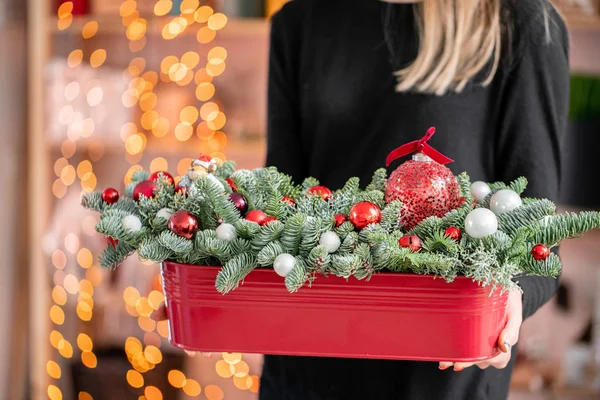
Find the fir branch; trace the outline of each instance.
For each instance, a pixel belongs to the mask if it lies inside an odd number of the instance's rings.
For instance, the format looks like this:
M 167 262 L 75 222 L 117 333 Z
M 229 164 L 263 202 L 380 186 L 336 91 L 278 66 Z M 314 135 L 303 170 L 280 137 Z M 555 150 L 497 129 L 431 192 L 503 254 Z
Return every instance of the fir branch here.
M 560 241 L 581 236 L 585 232 L 593 229 L 600 228 L 600 212 L 585 211 L 578 214 L 572 213 L 567 213 L 554 216 L 548 221 L 539 221 L 529 226 L 520 229 L 527 231 L 526 240 L 532 242 L 539 244 L 544 244 L 550 247 L 557 245 Z
M 241 218 L 239 212 L 233 203 L 229 199 L 227 194 L 223 192 L 223 188 L 212 180 L 206 177 L 202 177 L 195 182 L 195 186 L 203 193 L 205 193 L 205 197 L 212 206 L 214 214 L 214 220 L 221 220 L 226 223 L 232 224 L 236 222 Z
M 354 197 L 354 204 L 360 202 L 367 201 L 376 204 L 380 209 L 385 206 L 384 195 L 383 191 L 366 191 L 357 193 Z
M 409 231 L 408 234 L 414 235 L 418 236 L 421 240 L 425 240 L 434 236 L 436 232 L 440 231 L 444 226 L 444 220 L 441 218 L 435 216 L 431 216 L 422 221 Z
M 284 228 L 284 224 L 279 221 L 274 221 L 266 225 L 261 227 L 257 235 L 252 239 L 251 243 L 253 251 L 258 253 L 264 247 L 269 243 L 278 240 L 281 236 Z
M 317 273 L 323 273 L 328 271 L 328 268 L 331 261 L 331 257 L 323 245 L 318 245 L 311 250 L 308 256 L 308 269 L 313 275 Z
M 556 206 L 548 200 L 543 199 L 527 205 L 523 205 L 513 210 L 498 216 L 498 223 L 499 229 L 510 235 L 514 235 L 520 229 L 542 219 L 546 216 L 551 216 L 555 214 Z
M 520 195 L 526 190 L 528 184 L 528 180 L 524 177 L 520 177 L 510 183 L 508 187 L 510 189 Z
M 360 263 L 354 274 L 357 279 L 369 279 L 373 273 L 377 271 L 374 264 L 373 257 L 371 251 L 371 247 L 364 243 L 360 243 L 357 247 L 354 254 L 359 258 Z
M 219 239 L 214 236 L 204 232 L 203 232 L 196 237 L 194 249 L 198 257 L 205 259 L 208 258 L 214 258 L 218 260 L 223 264 L 233 257 L 236 254 L 233 249 L 230 243 L 223 240 Z
M 528 275 L 557 277 L 561 274 L 562 264 L 560 259 L 555 253 L 551 253 L 546 260 L 540 261 L 535 260 L 532 256 L 528 255 L 521 258 L 521 263 L 519 264 L 523 272 Z
M 296 264 L 292 270 L 285 278 L 285 283 L 287 290 L 291 293 L 298 291 L 307 281 L 309 277 L 308 271 L 308 267 L 306 261 L 301 257 L 296 257 Z
M 348 194 L 353 194 L 359 191 L 360 184 L 360 180 L 356 177 L 351 177 L 345 184 L 339 193 Z
M 280 241 L 274 241 L 269 243 L 263 248 L 262 248 L 258 254 L 257 259 L 258 264 L 262 266 L 272 266 L 275 258 L 281 254 L 285 253 L 285 250 L 282 245 Z
M 471 183 L 469 175 L 465 172 L 464 172 L 460 174 L 459 174 L 456 178 L 459 185 L 460 193 L 461 196 L 465 198 L 465 202 L 471 204 L 473 200 L 470 187 L 471 187 Z
M 144 181 L 148 179 L 150 174 L 147 171 L 143 170 L 136 170 L 132 175 L 132 183 L 134 183 L 136 184 L 140 182 Z
M 293 255 L 298 254 L 299 248 L 302 238 L 302 233 L 304 225 L 306 221 L 306 216 L 303 214 L 295 214 L 288 219 L 285 223 L 283 231 L 281 236 L 280 241 L 285 250 L 289 253 Z
M 253 239 L 256 234 L 260 231 L 260 226 L 255 222 L 243 219 L 240 219 L 233 224 L 239 236 L 242 238 L 249 240 Z
M 218 167 L 216 172 L 215 175 L 217 177 L 223 179 L 229 178 L 234 172 L 236 170 L 236 166 L 234 161 L 233 161 L 227 160 L 229 161 L 225 161 L 222 165 Z
M 367 243 L 371 240 L 369 240 L 372 235 L 377 234 L 386 234 L 386 233 L 382 226 L 378 224 L 371 224 L 366 227 L 360 231 L 358 236 L 359 242 L 363 243 Z
M 251 251 L 252 249 L 251 242 L 248 240 L 239 237 L 230 242 L 231 256 L 235 256 L 237 254 L 246 253 Z
M 340 248 L 338 249 L 338 253 L 352 253 L 355 249 L 359 242 L 359 237 L 358 233 L 353 231 L 353 232 L 348 233 L 342 242 Z
M 160 244 L 156 237 L 146 237 L 141 243 L 138 252 L 140 258 L 143 259 L 150 260 L 156 263 L 159 263 L 171 258 L 174 254 L 171 250 L 164 246 Z
M 369 191 L 374 191 L 374 190 L 378 191 L 385 192 L 387 183 L 387 172 L 385 168 L 381 168 L 376 170 L 372 178 L 371 183 L 367 186 L 366 190 Z
M 183 254 L 187 253 L 191 251 L 193 247 L 193 242 L 184 238 L 180 237 L 176 235 L 172 232 L 167 230 L 162 232 L 157 238 L 157 242 L 162 246 L 168 249 L 176 254 Z
M 81 197 L 81 206 L 87 209 L 94 210 L 92 211 L 102 212 L 106 205 L 102 199 L 102 196 L 100 192 L 94 192 L 90 193 L 84 193 Z
M 316 179 L 312 177 L 307 177 L 303 182 L 301 186 L 302 188 L 302 193 L 305 194 L 312 187 L 320 185 L 320 182 Z
M 329 268 L 329 271 L 336 276 L 348 279 L 350 276 L 354 275 L 361 265 L 361 261 L 358 255 L 352 254 L 335 254 L 331 256 L 331 264 Z
M 236 256 L 226 263 L 218 274 L 216 280 L 216 288 L 220 293 L 225 294 L 238 287 L 243 280 L 256 266 L 256 257 L 254 254 L 244 253 Z
M 307 217 L 302 232 L 302 238 L 299 247 L 299 254 L 304 257 L 308 256 L 311 252 L 317 245 L 320 239 L 321 221 L 319 218 L 311 217 Z
M 347 221 L 343 223 L 338 227 L 334 228 L 334 232 L 340 237 L 341 241 L 344 241 L 348 234 L 355 231 L 355 229 L 352 223 L 348 221 Z
M 395 200 L 390 203 L 382 210 L 382 214 L 381 227 L 389 233 L 396 231 L 401 229 L 402 225 L 401 220 L 401 211 L 403 206 L 402 202 L 398 200 Z
M 423 251 L 433 253 L 440 253 L 448 255 L 457 256 L 460 252 L 460 247 L 458 243 L 454 240 L 445 235 L 444 231 L 437 231 L 430 237 L 424 240 L 422 247 Z
M 120 265 L 131 255 L 135 252 L 135 247 L 129 245 L 125 243 L 119 242 L 115 248 L 112 244 L 108 244 L 106 248 L 103 251 L 99 258 L 99 263 L 103 269 L 114 269 Z
M 136 246 L 142 238 L 147 234 L 145 226 L 140 231 L 134 232 L 125 229 L 122 221 L 125 216 L 132 215 L 124 211 L 112 208 L 111 209 L 107 209 L 96 226 L 96 231 L 121 242 Z

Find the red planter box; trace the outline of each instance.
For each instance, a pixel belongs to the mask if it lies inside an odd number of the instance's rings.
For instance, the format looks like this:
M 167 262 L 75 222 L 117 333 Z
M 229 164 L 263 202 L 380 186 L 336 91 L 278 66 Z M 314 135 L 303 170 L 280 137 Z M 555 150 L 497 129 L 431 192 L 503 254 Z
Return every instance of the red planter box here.
M 460 277 L 451 283 L 425 275 L 386 273 L 375 274 L 369 281 L 347 280 L 336 277 L 318 277 L 310 288 L 306 287 L 293 294 L 288 293 L 281 278 L 271 269 L 258 269 L 253 271 L 239 288 L 225 295 L 218 293 L 215 288 L 215 279 L 220 268 L 179 264 L 165 261 L 162 266 L 163 285 L 169 318 L 170 342 L 183 349 L 210 352 L 241 352 L 245 353 L 434 361 L 477 361 L 491 358 L 499 353 L 497 346 L 498 337 L 505 324 L 507 293 L 490 295 L 490 287 L 480 287 L 469 279 Z

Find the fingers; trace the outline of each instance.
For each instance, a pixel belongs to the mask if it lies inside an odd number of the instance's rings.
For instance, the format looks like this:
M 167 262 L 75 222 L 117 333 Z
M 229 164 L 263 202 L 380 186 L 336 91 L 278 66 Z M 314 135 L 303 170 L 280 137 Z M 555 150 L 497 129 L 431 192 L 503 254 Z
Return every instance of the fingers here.
M 164 304 L 164 303 L 160 305 L 158 309 L 153 312 L 150 316 L 151 319 L 158 322 L 158 321 L 162 321 L 168 319 L 168 318 L 165 305 Z
M 453 366 L 455 364 L 452 362 L 440 362 L 439 365 L 439 369 L 441 370 L 445 370 Z
M 454 366 L 454 371 L 459 372 L 476 364 L 471 362 L 467 362 L 465 363 L 455 363 Z

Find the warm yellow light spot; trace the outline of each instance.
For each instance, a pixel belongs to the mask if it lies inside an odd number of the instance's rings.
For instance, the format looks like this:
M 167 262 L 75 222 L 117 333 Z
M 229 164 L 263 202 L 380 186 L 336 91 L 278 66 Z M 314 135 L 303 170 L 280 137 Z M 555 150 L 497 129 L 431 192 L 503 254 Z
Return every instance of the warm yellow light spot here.
M 131 361 L 133 368 L 139 372 L 144 373 L 148 371 L 152 368 L 153 368 L 153 365 L 149 364 L 148 362 L 143 355 L 143 353 L 139 353 L 131 359 Z
M 142 111 L 147 111 L 151 110 L 156 106 L 157 102 L 157 97 L 155 93 L 144 93 L 140 98 L 139 104 Z
M 137 133 L 135 134 L 130 136 L 126 139 L 125 146 L 128 153 L 132 154 L 136 154 L 140 153 L 143 149 L 144 145 L 144 138 L 142 137 L 143 133 Z
M 73 120 L 74 114 L 74 110 L 72 106 L 70 105 L 64 105 L 59 111 L 58 118 L 60 123 L 64 125 L 66 125 L 70 124 Z
M 141 122 L 142 127 L 147 130 L 151 130 L 158 119 L 159 117 L 159 113 L 153 110 L 148 110 L 150 111 L 147 111 L 142 115 Z
M 146 61 L 144 58 L 140 57 L 136 57 L 130 61 L 128 66 L 128 70 L 132 76 L 139 76 L 144 70 L 146 66 Z
M 182 371 L 176 370 L 170 370 L 168 374 L 168 380 L 171 385 L 176 388 L 182 388 L 184 387 L 186 383 L 186 378 Z
M 102 281 L 102 271 L 100 267 L 96 265 L 95 265 L 86 271 L 86 279 L 90 281 L 94 286 L 99 286 Z
M 160 350 L 155 346 L 150 345 L 145 348 L 144 353 L 145 358 L 151 363 L 156 365 L 162 362 L 162 354 Z
M 146 37 L 142 37 L 141 39 L 134 41 L 130 41 L 129 46 L 130 51 L 133 53 L 139 52 L 143 50 L 144 49 L 147 42 L 147 41 Z
M 201 68 L 196 71 L 195 76 L 195 82 L 198 86 L 199 85 L 203 83 L 208 83 L 212 82 L 213 78 L 213 77 L 207 74 L 206 68 Z
M 90 321 L 92 317 L 92 311 L 91 307 L 87 302 L 81 301 L 77 303 L 76 312 L 79 318 L 83 321 Z
M 48 361 L 46 367 L 47 372 L 49 376 L 55 379 L 60 379 L 61 375 L 61 369 L 59 365 L 54 361 Z
M 92 54 L 90 58 L 90 65 L 94 68 L 100 67 L 106 60 L 107 54 L 105 49 L 96 49 Z
M 145 88 L 146 84 L 146 82 L 143 78 L 139 77 L 135 77 L 130 81 L 128 85 L 130 90 L 131 89 L 136 90 L 138 94 L 141 94 Z
M 233 364 L 235 368 L 235 374 L 233 374 L 237 377 L 246 377 L 249 373 L 249 367 L 248 365 L 245 361 L 241 360 L 237 363 Z
M 240 353 L 229 353 L 223 352 L 225 353 L 222 353 L 223 360 L 230 364 L 235 364 L 239 363 L 242 359 L 242 354 Z
M 139 395 L 138 400 L 149 400 L 144 396 L 140 396 Z
M 186 69 L 186 72 L 184 77 L 180 80 L 176 82 L 179 86 L 183 86 L 187 85 L 193 81 L 194 75 L 193 71 L 190 69 Z
M 152 131 L 154 135 L 158 137 L 162 137 L 166 135 L 168 133 L 170 126 L 168 119 L 164 118 L 159 118 L 156 122 L 155 126 L 153 126 Z
M 159 335 L 164 338 L 168 338 L 169 336 L 169 334 L 168 321 L 164 320 L 166 321 L 161 321 L 157 322 L 157 326 L 156 329 Z
M 200 115 L 203 120 L 207 121 L 212 120 L 216 118 L 219 112 L 219 108 L 217 104 L 213 102 L 208 102 L 204 104 L 203 104 L 201 108 L 200 109 Z
M 83 138 L 87 138 L 91 136 L 94 133 L 95 129 L 95 125 L 94 121 L 90 118 L 85 118 L 81 123 L 81 135 Z
M 73 233 L 68 233 L 65 237 L 65 247 L 67 251 L 73 254 L 75 254 L 79 249 L 79 240 L 78 236 Z M 75 173 L 73 168 L 73 174 Z
M 137 4 L 135 0 L 126 0 L 121 4 L 120 9 L 120 15 L 121 17 L 125 17 L 132 14 L 133 13 L 137 10 Z
M 66 158 L 70 158 L 75 154 L 76 148 L 76 143 L 73 141 L 69 140 L 65 140 L 61 145 L 61 154 Z
M 85 392 L 81 391 L 83 392 L 79 392 L 78 396 L 78 400 L 93 400 L 92 396 L 89 393 Z
M 183 387 L 183 390 L 186 395 L 193 397 L 199 396 L 201 392 L 201 387 L 199 383 L 196 380 L 192 379 L 188 379 L 187 378 L 186 383 Z
M 68 1 L 61 4 L 58 9 L 57 14 L 59 18 L 64 18 L 71 14 L 73 9 L 73 5 L 72 1 Z
M 53 182 L 52 188 L 52 192 L 54 196 L 58 198 L 62 198 L 66 195 L 67 189 L 67 188 L 64 184 L 60 179 L 58 179 Z
M 97 179 L 95 174 L 93 173 L 88 173 L 82 178 L 81 183 L 82 190 L 85 192 L 93 192 L 96 187 L 97 183 Z
M 199 0 L 183 0 L 181 3 L 180 7 L 180 11 L 185 14 L 192 13 L 193 13 L 198 9 L 199 5 Z
M 208 60 L 215 59 L 222 60 L 220 61 L 225 61 L 227 57 L 227 50 L 222 47 L 214 47 L 209 51 L 207 56 Z
M 185 18 L 181 17 L 176 17 L 171 21 L 169 29 L 171 33 L 177 35 L 183 32 L 188 25 L 188 22 Z
M 172 7 L 172 1 L 168 0 L 160 0 L 155 4 L 154 9 L 154 11 L 155 15 L 159 16 L 163 16 L 168 14 Z
M 216 13 L 212 15 L 208 18 L 207 25 L 209 29 L 216 31 L 222 29 L 227 23 L 227 18 L 225 14 L 221 13 Z
M 181 63 L 174 63 L 169 70 L 169 78 L 174 82 L 180 81 L 181 80 L 185 78 L 187 73 L 189 69 L 183 64 Z
M 186 106 L 181 110 L 180 114 L 180 118 L 181 122 L 185 122 L 189 124 L 192 124 L 196 122 L 198 118 L 199 114 L 198 110 L 196 107 L 192 106 Z
M 147 24 L 145 19 L 141 18 L 138 18 L 130 24 L 127 28 L 126 32 L 126 36 L 129 40 L 134 41 L 140 40 L 144 36 L 146 32 L 146 28 Z
M 138 10 L 136 9 L 128 15 L 122 17 L 122 25 L 126 27 L 139 18 L 140 14 Z
M 216 31 L 212 30 L 206 26 L 199 29 L 197 35 L 197 41 L 202 44 L 205 44 L 210 42 L 214 39 L 216 35 Z
M 82 352 L 81 355 L 81 360 L 84 365 L 88 368 L 93 369 L 91 368 L 96 368 L 97 364 L 97 358 L 95 354 L 91 352 Z
M 223 400 L 224 396 L 224 394 L 221 388 L 216 385 L 209 385 L 205 387 L 205 389 L 204 393 L 208 400 Z
M 65 275 L 66 275 L 64 271 L 60 270 L 58 270 L 54 273 L 53 277 L 53 281 L 55 285 L 62 285 L 64 280 Z
M 148 83 L 149 81 L 154 88 L 158 82 L 158 75 L 156 71 L 146 71 L 142 76 L 142 78 L 146 80 Z
M 136 124 L 130 122 L 125 124 L 121 127 L 120 134 L 120 138 L 124 141 L 125 141 L 127 137 L 134 134 L 138 132 L 138 130 Z
M 168 171 L 168 162 L 165 158 L 161 157 L 157 157 L 152 160 L 150 164 L 150 172 L 163 171 Z
M 183 158 L 178 162 L 177 169 L 177 174 L 181 176 L 185 175 L 190 167 L 192 160 L 191 158 Z
M 194 14 L 195 20 L 195 21 L 199 23 L 203 23 L 207 22 L 209 18 L 213 15 L 214 11 L 210 6 L 202 6 L 196 10 Z
M 83 160 L 78 164 L 77 169 L 77 175 L 80 179 L 86 174 L 90 172 L 92 172 L 93 168 L 91 162 L 88 160 Z
M 72 274 L 67 274 L 64 280 L 64 286 L 66 291 L 71 294 L 76 294 L 78 291 L 79 287 L 79 283 L 77 278 Z
M 141 316 L 138 319 L 138 324 L 141 329 L 146 332 L 150 332 L 154 330 L 156 327 L 156 321 L 153 320 L 146 316 L 139 315 Z
M 92 296 L 94 292 L 94 287 L 91 281 L 87 279 L 81 279 L 79 283 L 79 291 L 81 295 L 88 294 L 86 295 Z
M 138 317 L 139 315 L 136 308 L 133 306 L 128 305 L 130 304 L 125 304 L 126 312 L 127 310 L 128 314 L 134 317 Z
M 77 344 L 80 350 L 86 352 L 91 352 L 93 349 L 93 344 L 91 339 L 88 335 L 84 333 L 80 333 L 77 337 Z
M 123 297 L 125 302 L 130 305 L 135 307 L 140 297 L 140 293 L 139 292 L 136 288 L 129 286 L 124 290 Z M 131 170 L 133 167 L 129 169 Z M 134 171 L 137 170 L 136 168 Z
M 58 346 L 61 340 L 63 340 L 63 336 L 62 335 L 59 331 L 55 330 L 52 330 L 50 334 L 50 342 L 53 347 L 58 349 Z
M 144 386 L 144 380 L 142 375 L 137 371 L 133 370 L 129 370 L 128 372 L 127 370 L 126 378 L 129 385 L 135 388 L 140 388 Z
M 161 62 L 160 69 L 161 67 L 161 72 L 168 74 L 172 66 L 179 62 L 179 60 L 176 56 L 170 55 L 171 56 L 166 56 Z
M 63 269 L 66 265 L 67 260 L 66 255 L 62 250 L 58 249 L 53 252 L 52 257 L 51 256 L 53 266 L 58 269 Z
M 251 387 L 253 382 L 251 377 L 247 375 L 246 375 L 242 377 L 234 376 L 233 380 L 234 384 L 238 389 L 243 390 L 247 390 Z
M 226 117 L 224 113 L 220 112 L 219 111 L 215 118 L 214 119 L 207 121 L 207 125 L 210 129 L 215 130 L 215 131 L 220 130 L 225 126 L 226 122 Z
M 225 70 L 226 66 L 225 62 L 219 59 L 213 58 L 207 63 L 206 68 L 207 74 L 214 77 L 217 76 L 221 75 Z
M 81 64 L 83 57 L 83 52 L 81 49 L 77 49 L 72 51 L 69 55 L 67 59 L 67 64 L 70 68 L 74 68 Z
M 128 337 L 125 342 L 125 350 L 127 354 L 131 357 L 133 357 L 137 355 L 142 352 L 142 345 L 140 341 L 136 338 L 134 337 Z
M 214 95 L 215 91 L 215 88 L 213 84 L 209 82 L 202 82 L 197 86 L 195 94 L 196 94 L 196 98 L 201 101 L 207 101 L 211 99 Z
M 232 365 L 227 363 L 225 360 L 218 360 L 215 366 L 216 371 L 219 376 L 223 378 L 229 378 L 233 376 L 235 372 L 234 368 L 232 368 Z
M 57 159 L 54 164 L 54 172 L 57 177 L 60 177 L 62 171 L 69 163 L 67 159 L 63 157 Z
M 72 81 L 74 82 L 71 82 L 65 86 L 65 98 L 69 101 L 71 101 L 75 99 L 78 95 L 80 90 L 80 86 L 78 82 L 76 81 Z
M 140 165 L 132 165 L 128 170 L 124 178 L 124 182 L 126 186 L 127 185 L 132 182 L 132 177 L 135 171 L 142 170 L 144 168 Z M 139 297 L 139 292 L 137 292 L 137 297 Z M 135 306 L 135 302 L 133 305 Z M 138 298 L 134 299 L 137 300 L 137 299 Z
M 71 358 L 73 354 L 73 350 L 72 346 L 67 340 L 63 339 L 62 338 L 59 342 L 58 347 L 59 353 L 65 358 Z
M 206 124 L 206 120 L 197 125 L 196 131 L 197 135 L 200 139 L 207 140 L 211 138 L 214 135 L 215 131 L 209 128 L 207 122 Z
M 154 386 L 147 386 L 145 389 L 144 394 L 148 400 L 162 400 L 163 398 L 161 391 L 156 387 Z
M 220 152 L 214 152 L 210 153 L 210 156 L 216 160 L 217 165 L 223 165 L 221 164 L 228 160 L 227 159 L 224 153 Z
M 93 256 L 90 250 L 86 248 L 82 248 L 78 253 L 77 255 L 77 259 L 78 263 L 81 267 L 86 269 L 91 267 L 93 262 Z
M 171 28 L 172 21 L 163 26 L 161 33 L 162 38 L 166 40 L 170 40 L 175 38 L 177 35 L 172 33 L 172 30 L 175 28 Z
M 67 298 L 67 294 L 65 290 L 60 286 L 54 286 L 53 290 L 52 291 L 52 298 L 54 302 L 58 305 L 62 306 L 66 304 Z
M 154 310 L 158 309 L 158 308 L 164 301 L 164 296 L 160 291 L 154 290 L 153 289 L 148 296 L 148 302 L 151 308 Z
M 67 29 L 71 25 L 73 21 L 73 17 L 72 14 L 69 14 L 62 18 L 59 18 L 57 22 L 57 26 L 59 30 L 63 30 Z
M 227 138 L 226 134 L 220 131 L 217 131 L 208 141 L 208 145 L 210 149 L 211 152 L 220 151 L 224 149 L 227 143 Z
M 126 107 L 130 108 L 134 106 L 137 102 L 139 97 L 139 94 L 137 90 L 133 89 L 128 89 L 123 93 L 122 98 L 122 104 Z
M 47 389 L 47 393 L 50 400 L 62 400 L 63 398 L 62 393 L 58 387 L 54 385 L 49 385 Z
M 90 21 L 83 26 L 82 31 L 82 35 L 84 39 L 89 39 L 96 35 L 96 34 L 98 30 L 98 22 L 96 21 Z
M 136 308 L 139 314 L 146 317 L 150 315 L 151 314 L 153 310 L 149 303 L 148 299 L 145 297 L 140 297 L 136 302 Z
M 186 141 L 192 136 L 193 132 L 193 128 L 191 125 L 184 123 L 179 123 L 175 128 L 174 134 L 176 138 L 177 139 L 181 141 Z
M 252 393 L 258 393 L 260 380 L 258 376 L 251 376 L 252 382 L 252 384 L 249 389 Z
M 189 51 L 184 54 L 181 59 L 181 62 L 189 68 L 193 68 L 197 66 L 200 60 L 200 57 L 198 53 L 191 51 Z
M 98 161 L 103 157 L 105 148 L 103 143 L 100 141 L 96 141 L 94 142 L 89 144 L 89 156 L 92 161 Z

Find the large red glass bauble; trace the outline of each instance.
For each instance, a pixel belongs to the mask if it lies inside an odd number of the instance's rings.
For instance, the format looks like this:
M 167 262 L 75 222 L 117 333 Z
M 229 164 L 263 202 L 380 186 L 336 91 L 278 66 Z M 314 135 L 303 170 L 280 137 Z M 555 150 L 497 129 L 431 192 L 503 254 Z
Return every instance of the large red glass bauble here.
M 363 229 L 369 225 L 379 223 L 381 220 L 381 211 L 379 207 L 375 204 L 367 201 L 363 201 L 356 204 L 351 208 L 349 215 L 349 219 L 352 224 L 358 229 Z
M 156 185 L 154 181 L 150 180 L 146 180 L 137 184 L 134 189 L 133 194 L 133 198 L 135 201 L 139 201 L 141 194 L 148 198 L 152 198 L 156 189 Z
M 155 181 L 155 182 L 159 180 L 159 176 L 162 176 L 164 180 L 165 179 L 173 186 L 175 182 L 173 176 L 168 173 L 169 172 L 161 171 L 157 171 L 153 173 L 148 177 L 148 180 Z
M 175 234 L 186 239 L 191 239 L 195 235 L 199 228 L 198 221 L 195 216 L 187 211 L 183 210 L 179 210 L 172 215 L 169 220 L 168 224 L 168 228 Z

